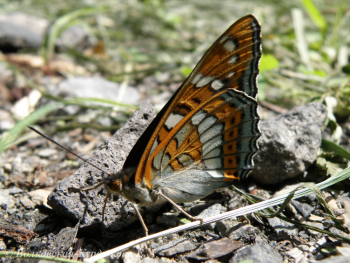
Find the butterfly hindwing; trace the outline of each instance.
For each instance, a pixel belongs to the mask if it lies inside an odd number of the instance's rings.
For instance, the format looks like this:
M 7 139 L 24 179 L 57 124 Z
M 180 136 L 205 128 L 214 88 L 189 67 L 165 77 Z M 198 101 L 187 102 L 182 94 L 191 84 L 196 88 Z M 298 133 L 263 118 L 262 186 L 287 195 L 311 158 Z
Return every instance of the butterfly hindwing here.
M 212 98 L 201 105 L 200 109 L 190 113 L 172 131 L 173 136 L 169 136 L 158 145 L 164 150 L 157 153 L 153 159 L 152 168 L 152 173 L 157 174 L 166 175 L 170 173 L 176 173 L 187 168 L 198 169 L 198 167 L 209 172 L 214 177 L 221 177 L 227 181 L 244 177 L 251 168 L 251 163 L 252 155 L 257 151 L 256 140 L 260 135 L 257 125 L 259 118 L 257 111 L 257 104 L 255 100 L 244 93 L 229 89 L 216 94 Z
M 173 128 L 178 131 L 169 141 L 164 151 L 158 152 L 153 161 L 151 173 L 155 175 L 152 181 L 153 188 L 160 188 L 170 198 L 176 202 L 186 202 L 196 200 L 207 195 L 215 189 L 230 185 L 234 179 L 246 176 L 252 167 L 252 158 L 257 149 L 256 141 L 260 135 L 257 125 L 259 118 L 257 111 L 257 104 L 254 99 L 241 92 L 234 90 L 228 90 L 214 97 L 206 103 L 193 115 L 186 116 L 186 124 L 180 123 L 181 127 Z
M 199 62 L 191 74 L 168 103 L 162 111 L 162 115 L 152 127 L 153 133 L 151 137 L 141 139 L 148 142 L 140 161 L 135 177 L 135 183 L 144 183 L 151 189 L 155 182 L 162 187 L 177 179 L 179 183 L 188 181 L 187 186 L 190 188 L 200 184 L 198 176 L 202 178 L 206 186 L 210 180 L 212 185 L 199 191 L 198 196 L 206 195 L 216 188 L 225 186 L 234 178 L 244 177 L 251 169 L 253 155 L 257 148 L 256 143 L 259 133 L 257 126 L 258 121 L 256 96 L 257 92 L 256 78 L 258 73 L 258 64 L 261 54 L 261 48 L 260 25 L 254 16 L 250 15 L 242 18 L 235 23 L 216 41 Z M 178 194 L 175 189 L 174 195 Z M 179 185 L 178 189 L 184 186 Z

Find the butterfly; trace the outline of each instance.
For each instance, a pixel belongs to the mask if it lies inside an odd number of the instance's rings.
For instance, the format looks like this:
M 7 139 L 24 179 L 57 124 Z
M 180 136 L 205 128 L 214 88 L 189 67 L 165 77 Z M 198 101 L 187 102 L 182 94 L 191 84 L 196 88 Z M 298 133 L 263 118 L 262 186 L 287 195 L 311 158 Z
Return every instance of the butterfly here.
M 258 105 L 256 100 L 258 68 L 261 55 L 261 28 L 257 19 L 252 15 L 247 15 L 234 23 L 218 38 L 203 56 L 192 72 L 143 133 L 129 154 L 121 170 L 115 174 L 109 175 L 98 184 L 80 190 L 88 191 L 102 185 L 107 189 L 107 194 L 102 212 L 102 228 L 104 219 L 104 210 L 106 202 L 110 195 L 122 196 L 131 202 L 140 220 L 147 235 L 148 231 L 139 211 L 139 207 L 151 205 L 168 201 L 192 220 L 197 220 L 181 209 L 176 203 L 191 202 L 207 196 L 215 190 L 232 185 L 236 180 L 247 177 L 253 167 L 253 157 L 258 150 L 257 141 L 260 136 L 258 125 L 260 119 L 257 111 Z M 102 170 L 89 162 L 95 168 Z
M 260 136 L 258 127 L 259 117 L 257 110 L 258 105 L 256 100 L 258 67 L 261 54 L 261 28 L 257 19 L 252 15 L 247 15 L 234 23 L 218 38 L 201 59 L 190 75 L 155 118 L 136 143 L 126 160 L 122 170 L 106 179 L 104 184 L 109 194 L 122 196 L 138 206 L 152 205 L 165 199 L 173 204 L 179 209 L 176 203 L 190 202 L 207 196 L 216 189 L 229 186 L 237 179 L 246 178 L 253 166 L 252 158 L 257 151 L 257 141 Z M 140 215 L 135 205 L 136 212 Z

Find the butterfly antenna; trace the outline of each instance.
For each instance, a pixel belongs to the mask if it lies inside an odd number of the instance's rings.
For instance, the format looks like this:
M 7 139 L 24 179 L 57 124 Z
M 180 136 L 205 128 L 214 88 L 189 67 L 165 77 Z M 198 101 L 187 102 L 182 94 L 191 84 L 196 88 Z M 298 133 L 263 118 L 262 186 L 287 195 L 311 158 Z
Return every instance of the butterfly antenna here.
M 40 132 L 36 129 L 30 126 L 27 127 L 43 137 L 55 144 L 62 148 L 68 152 L 72 154 L 83 161 L 89 164 L 95 168 L 99 170 L 108 176 L 109 174 L 90 162 L 81 157 L 65 147 L 61 145 L 52 139 L 48 137 L 42 133 Z

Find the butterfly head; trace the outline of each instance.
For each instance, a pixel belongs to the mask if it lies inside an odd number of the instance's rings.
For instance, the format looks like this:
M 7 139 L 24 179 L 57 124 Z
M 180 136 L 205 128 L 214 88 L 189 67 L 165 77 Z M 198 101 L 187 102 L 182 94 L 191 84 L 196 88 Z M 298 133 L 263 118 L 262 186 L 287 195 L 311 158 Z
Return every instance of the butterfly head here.
M 147 200 L 150 199 L 149 194 L 149 190 L 143 187 L 136 187 L 133 179 L 135 175 L 136 168 L 127 168 L 129 169 L 124 169 L 115 174 L 109 176 L 104 180 L 104 184 L 106 189 L 109 193 L 116 196 L 120 195 L 124 197 L 130 201 L 136 204 L 143 204 L 145 201 L 147 204 Z M 149 200 L 148 202 L 154 202 L 150 200 Z
M 135 169 L 124 169 L 114 174 L 110 175 L 105 179 L 104 180 L 104 184 L 107 190 L 110 194 L 117 195 L 122 194 L 123 191 L 127 191 L 130 187 L 129 185 L 130 179 L 135 173 Z

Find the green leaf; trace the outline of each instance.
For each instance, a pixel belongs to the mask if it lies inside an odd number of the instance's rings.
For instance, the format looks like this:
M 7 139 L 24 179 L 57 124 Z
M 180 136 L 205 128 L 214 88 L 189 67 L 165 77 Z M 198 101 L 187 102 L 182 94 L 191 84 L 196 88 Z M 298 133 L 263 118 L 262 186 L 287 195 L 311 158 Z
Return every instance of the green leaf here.
M 278 61 L 273 55 L 269 54 L 265 55 L 266 54 L 262 54 L 260 62 L 260 64 L 259 68 L 260 72 L 267 71 L 277 68 L 279 66 L 279 62 Z
M 305 9 L 315 25 L 324 33 L 326 31 L 327 27 L 327 23 L 325 19 L 322 15 L 321 13 L 315 5 L 312 0 L 302 0 L 302 3 Z

